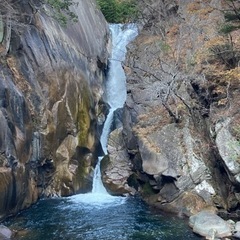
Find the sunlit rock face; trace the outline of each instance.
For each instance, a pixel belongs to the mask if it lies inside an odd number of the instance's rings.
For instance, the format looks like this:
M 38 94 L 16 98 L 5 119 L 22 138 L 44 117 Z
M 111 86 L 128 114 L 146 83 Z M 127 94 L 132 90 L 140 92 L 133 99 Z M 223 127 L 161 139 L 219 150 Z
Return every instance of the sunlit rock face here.
M 22 1 L 17 8 L 19 12 L 24 13 L 30 18 L 24 19 L 26 26 L 19 27 L 19 31 L 12 32 L 9 51 L 1 60 L 0 69 L 1 73 L 0 90 L 0 190 L 1 195 L 0 204 L 0 217 L 17 211 L 36 201 L 40 196 L 69 195 L 80 191 L 84 192 L 91 188 L 92 167 L 96 160 L 96 152 L 99 144 L 97 133 L 97 118 L 101 111 L 102 96 L 103 92 L 102 86 L 108 58 L 108 27 L 102 15 L 97 8 L 94 0 L 84 1 L 80 0 L 73 10 L 78 16 L 79 22 L 68 22 L 66 27 L 60 26 L 56 20 L 47 16 L 45 12 L 40 10 L 33 14 L 32 6 Z M 2 47 L 7 50 L 7 45 Z M 0 53 L 4 55 L 4 50 Z
M 128 53 L 124 68 L 127 75 L 127 90 L 128 94 L 123 116 L 123 134 L 129 157 L 129 161 L 133 164 L 133 173 L 129 178 L 128 183 L 143 195 L 146 201 L 164 210 L 189 215 L 196 213 L 202 209 L 216 207 L 221 210 L 235 210 L 239 205 L 239 87 L 239 82 L 233 77 L 229 86 L 218 74 L 225 69 L 224 64 L 212 58 L 210 63 L 205 61 L 213 56 L 201 55 L 209 49 L 209 44 L 219 37 L 218 26 L 223 20 L 223 16 L 216 10 L 216 6 L 221 6 L 221 1 L 200 2 L 196 1 L 170 1 L 150 0 L 149 7 L 140 2 L 144 17 L 139 35 L 128 47 Z M 236 34 L 232 34 L 235 40 Z

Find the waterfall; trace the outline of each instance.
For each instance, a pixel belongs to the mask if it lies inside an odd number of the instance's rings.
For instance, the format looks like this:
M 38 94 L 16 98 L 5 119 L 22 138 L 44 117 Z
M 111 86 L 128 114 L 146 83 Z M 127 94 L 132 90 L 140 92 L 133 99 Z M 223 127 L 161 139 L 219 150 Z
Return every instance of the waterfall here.
M 110 28 L 112 36 L 112 52 L 110 60 L 109 69 L 106 85 L 106 96 L 110 109 L 105 122 L 100 140 L 104 154 L 107 155 L 107 144 L 114 113 L 115 109 L 122 108 L 126 99 L 126 79 L 124 71 L 122 67 L 122 62 L 125 58 L 126 50 L 126 45 L 132 40 L 136 37 L 138 32 L 135 24 L 111 24 Z M 109 195 L 103 185 L 101 178 L 100 164 L 103 156 L 99 156 L 97 164 L 94 171 L 93 184 L 91 193 L 81 194 L 71 197 L 71 199 L 77 201 L 82 202 L 88 204 L 92 204 L 102 206 L 103 204 L 122 201 L 122 198 Z

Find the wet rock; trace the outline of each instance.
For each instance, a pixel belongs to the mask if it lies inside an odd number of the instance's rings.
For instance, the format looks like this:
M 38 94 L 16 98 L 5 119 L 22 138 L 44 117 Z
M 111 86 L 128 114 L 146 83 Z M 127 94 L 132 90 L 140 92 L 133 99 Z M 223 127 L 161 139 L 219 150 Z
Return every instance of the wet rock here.
M 214 213 L 206 211 L 203 211 L 199 213 L 190 217 L 189 220 L 189 226 L 193 228 L 193 232 L 210 239 L 219 238 L 229 237 L 232 236 L 231 228 L 230 227 L 228 223 Z
M 121 128 L 123 126 L 122 121 L 123 109 L 121 108 L 117 109 L 114 111 L 114 113 L 112 126 L 112 130 L 119 128 Z
M 108 157 L 107 157 L 101 161 L 101 167 L 102 177 L 103 183 L 109 193 L 116 195 L 134 194 L 136 190 L 128 185 L 128 179 L 132 173 L 131 166 L 126 149 L 125 150 L 122 134 L 122 128 L 119 128 L 110 133 L 108 144 Z

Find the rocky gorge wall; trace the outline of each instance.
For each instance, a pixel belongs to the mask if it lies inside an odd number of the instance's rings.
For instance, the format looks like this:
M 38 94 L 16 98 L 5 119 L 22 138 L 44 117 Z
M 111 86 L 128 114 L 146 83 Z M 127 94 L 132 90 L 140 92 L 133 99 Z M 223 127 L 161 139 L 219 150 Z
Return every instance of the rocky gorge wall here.
M 122 126 L 110 134 L 108 165 L 104 165 L 102 170 L 105 183 L 112 193 L 123 194 L 133 194 L 137 191 L 147 202 L 163 210 L 187 215 L 191 215 L 203 209 L 212 208 L 225 211 L 232 211 L 237 210 L 239 203 L 239 157 L 240 153 L 239 136 L 239 67 L 235 65 L 227 66 L 214 51 L 218 46 L 222 47 L 223 41 L 229 41 L 228 36 L 219 35 L 219 27 L 223 22 L 223 16 L 220 10 L 226 7 L 225 2 L 220 0 L 202 1 L 198 0 L 192 1 L 181 0 L 177 1 L 171 1 L 152 0 L 150 1 L 139 1 L 142 15 L 139 35 L 128 47 L 128 54 L 124 67 L 127 77 L 127 99 L 123 112 Z M 238 30 L 231 34 L 235 49 L 239 49 L 237 44 L 239 34 Z M 233 56 L 224 55 L 224 59 L 231 63 Z
M 0 218 L 18 211 L 34 203 L 41 196 L 64 196 L 79 192 L 84 192 L 91 189 L 92 175 L 92 170 L 96 160 L 96 156 L 99 146 L 97 126 L 98 116 L 102 114 L 102 108 L 103 82 L 107 64 L 108 52 L 108 39 L 109 33 L 107 23 L 98 9 L 94 0 L 79 0 L 72 10 L 78 17 L 78 22 L 69 22 L 65 28 L 54 19 L 45 14 L 50 10 L 41 8 L 37 5 L 33 7 L 32 2 L 26 1 L 19 1 L 15 7 L 16 11 L 20 13 L 22 23 L 15 27 L 8 22 L 6 22 L 1 42 L 0 83 Z

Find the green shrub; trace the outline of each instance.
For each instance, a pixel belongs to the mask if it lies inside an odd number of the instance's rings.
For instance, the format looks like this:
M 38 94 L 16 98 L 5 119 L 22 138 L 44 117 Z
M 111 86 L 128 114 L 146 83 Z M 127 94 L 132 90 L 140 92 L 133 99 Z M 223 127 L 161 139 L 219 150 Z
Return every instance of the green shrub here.
M 239 26 L 235 26 L 230 24 L 225 24 L 220 28 L 220 32 L 226 34 L 231 33 L 231 32 L 240 28 Z
M 106 19 L 109 23 L 121 23 L 132 22 L 136 18 L 137 14 L 136 0 L 120 0 L 122 1 L 116 0 L 97 0 L 97 2 L 100 8 Z
M 53 11 L 52 17 L 54 17 L 60 24 L 64 26 L 66 25 L 68 21 L 72 21 L 76 22 L 78 19 L 77 15 L 70 10 L 70 6 L 76 4 L 74 1 L 70 0 L 45 0 L 45 3 L 51 7 Z
M 150 196 L 154 194 L 154 192 L 150 184 L 151 183 L 146 182 L 148 183 L 144 183 L 144 185 L 142 187 L 142 192 L 143 196 L 148 197 L 146 196 Z
M 231 12 L 227 12 L 224 14 L 225 20 L 229 22 L 230 21 L 239 21 L 240 19 L 240 12 L 238 12 L 233 11 Z M 239 9 L 237 10 L 239 11 Z
M 227 11 L 224 11 L 224 15 L 225 21 L 226 23 L 221 27 L 220 32 L 226 34 L 228 34 L 235 30 L 240 29 L 240 13 L 239 0 L 225 0 L 226 5 L 227 3 L 228 9 Z

